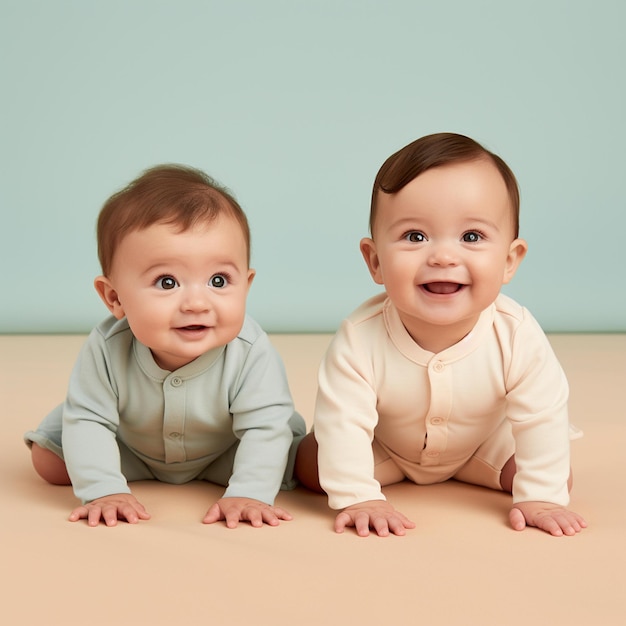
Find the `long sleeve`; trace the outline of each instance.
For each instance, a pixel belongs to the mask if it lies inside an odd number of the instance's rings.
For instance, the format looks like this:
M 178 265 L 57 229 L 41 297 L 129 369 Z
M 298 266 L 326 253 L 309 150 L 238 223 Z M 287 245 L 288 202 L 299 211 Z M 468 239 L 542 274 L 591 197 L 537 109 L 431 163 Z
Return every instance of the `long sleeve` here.
M 318 393 L 315 410 L 315 435 L 319 445 L 318 464 L 321 485 L 328 494 L 330 508 L 339 509 L 360 502 L 371 500 L 384 500 L 380 485 L 374 477 L 374 465 L 372 447 L 375 427 L 378 421 L 376 392 L 371 383 L 371 363 L 360 350 L 350 321 L 344 321 L 332 342 L 320 368 Z
M 570 471 L 568 400 L 568 384 L 564 373 L 547 339 L 534 318 L 526 313 L 526 317 L 518 327 L 511 343 L 510 365 L 506 376 L 507 398 L 507 415 L 511 422 L 516 445 L 515 455 L 517 471 L 513 487 L 513 502 L 544 501 L 567 506 L 569 499 L 567 483 Z
M 85 502 L 114 493 L 130 493 L 129 488 L 120 468 L 119 450 L 116 440 L 119 417 L 116 391 L 109 376 L 110 368 L 102 336 L 97 331 L 93 331 L 81 351 L 70 378 L 69 389 L 63 412 L 63 447 L 66 465 L 77 497 Z
M 252 344 L 239 373 L 232 377 L 230 408 L 233 418 L 233 432 L 239 441 L 232 474 L 224 496 L 229 497 L 248 497 L 272 504 L 281 486 L 293 437 L 290 423 L 294 414 L 303 434 L 305 430 L 304 421 L 295 413 L 282 361 L 266 335 L 262 334 Z M 225 372 L 229 370 L 227 357 Z

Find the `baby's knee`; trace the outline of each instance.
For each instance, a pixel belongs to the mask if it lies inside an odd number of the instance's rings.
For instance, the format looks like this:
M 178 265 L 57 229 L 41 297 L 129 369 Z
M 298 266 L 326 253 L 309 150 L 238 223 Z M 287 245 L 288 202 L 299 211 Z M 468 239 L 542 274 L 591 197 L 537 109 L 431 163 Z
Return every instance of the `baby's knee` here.
M 509 458 L 502 469 L 500 477 L 500 483 L 503 490 L 510 493 L 512 492 L 513 482 L 517 470 L 515 460 L 515 455 Z M 569 492 L 571 492 L 573 484 L 573 475 L 571 467 L 567 483 Z
M 297 480 L 305 487 L 319 493 L 324 493 L 319 481 L 317 460 L 318 444 L 312 431 L 303 438 L 298 447 L 295 460 L 294 473 Z
M 34 468 L 41 478 L 54 485 L 70 485 L 71 483 L 64 461 L 52 451 L 42 447 L 33 442 L 31 450 L 31 457 Z
M 507 461 L 503 467 L 501 471 L 500 478 L 500 484 L 503 491 L 510 493 L 512 493 L 513 481 L 515 475 L 517 470 L 514 456 L 511 456 Z

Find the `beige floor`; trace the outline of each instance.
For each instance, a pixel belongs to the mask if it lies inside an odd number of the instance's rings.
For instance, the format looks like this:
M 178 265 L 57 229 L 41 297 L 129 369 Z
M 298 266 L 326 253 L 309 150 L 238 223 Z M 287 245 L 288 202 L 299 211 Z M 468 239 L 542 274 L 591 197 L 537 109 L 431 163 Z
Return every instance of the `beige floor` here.
M 586 516 L 590 527 L 577 537 L 554 538 L 532 529 L 517 534 L 507 526 L 508 496 L 453 482 L 425 488 L 404 483 L 387 489 L 387 496 L 419 525 L 404 538 L 357 538 L 352 532 L 336 536 L 324 497 L 298 491 L 280 494 L 278 502 L 291 511 L 296 519 L 277 528 L 205 526 L 199 520 L 219 492 L 218 487 L 197 483 L 181 486 L 142 482 L 133 488 L 154 516 L 149 522 L 106 528 L 65 521 L 75 501 L 69 488 L 48 486 L 35 475 L 20 437 L 63 397 L 68 374 L 83 338 L 74 336 L 0 336 L 0 385 L 5 427 L 0 456 L 1 469 L 2 611 L 4 624 L 94 625 L 110 624 L 323 625 L 425 624 L 434 625 L 591 624 L 601 626 L 626 624 L 626 502 L 623 478 L 626 474 L 626 420 L 623 396 L 626 385 L 626 335 L 559 335 L 550 337 L 571 381 L 571 420 L 585 431 L 585 437 L 573 444 L 575 480 L 571 507 Z M 314 402 L 316 368 L 329 336 L 273 336 L 273 340 L 284 357 L 296 403 L 309 422 Z

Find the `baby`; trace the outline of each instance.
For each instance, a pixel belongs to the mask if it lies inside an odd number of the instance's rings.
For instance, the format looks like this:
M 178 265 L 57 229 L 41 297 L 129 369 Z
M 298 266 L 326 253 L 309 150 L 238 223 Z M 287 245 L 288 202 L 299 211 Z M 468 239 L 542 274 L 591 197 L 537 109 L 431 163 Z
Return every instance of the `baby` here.
M 272 504 L 280 488 L 293 488 L 293 461 L 298 443 L 306 431 L 303 418 L 295 413 L 282 362 L 261 327 L 245 313 L 247 294 L 256 272 L 250 268 L 250 235 L 246 216 L 232 195 L 200 170 L 168 165 L 154 167 L 107 200 L 98 219 L 98 250 L 103 274 L 95 279 L 96 290 L 112 315 L 93 329 L 74 366 L 65 403 L 47 416 L 37 430 L 25 435 L 36 471 L 51 484 L 71 484 L 83 504 L 72 511 L 70 520 L 88 519 L 88 525 L 115 525 L 120 518 L 134 524 L 151 516 L 128 488 L 128 481 L 154 479 L 177 484 L 199 479 L 227 486 L 225 493 L 206 513 L 205 524 L 223 520 L 232 529 L 243 519 L 256 527 L 291 519 L 290 513 Z
M 374 529 L 379 535 L 402 534 L 415 524 L 386 501 L 380 487 L 408 479 L 419 484 L 437 483 L 451 478 L 513 493 L 510 523 L 518 531 L 531 524 L 554 535 L 574 535 L 587 525 L 582 517 L 566 508 L 571 487 L 567 380 L 542 330 L 527 310 L 499 291 L 512 279 L 527 250 L 527 243 L 518 237 L 519 195 L 516 179 L 504 161 L 468 137 L 446 133 L 423 137 L 390 156 L 378 172 L 373 189 L 370 219 L 371 237 L 362 239 L 360 248 L 373 280 L 386 291 L 364 303 L 344 321 L 331 344 L 320 368 L 313 432 L 300 445 L 295 472 L 306 487 L 327 492 L 331 508 L 341 509 L 334 522 L 337 533 L 352 525 L 362 537 Z

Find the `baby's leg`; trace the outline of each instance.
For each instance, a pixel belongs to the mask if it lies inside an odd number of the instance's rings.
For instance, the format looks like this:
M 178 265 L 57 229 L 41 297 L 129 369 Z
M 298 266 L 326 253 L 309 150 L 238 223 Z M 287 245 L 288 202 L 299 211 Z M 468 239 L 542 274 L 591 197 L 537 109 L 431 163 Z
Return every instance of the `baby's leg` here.
M 453 475 L 456 480 L 490 488 L 511 492 L 513 480 L 516 470 L 514 457 L 515 445 L 509 421 L 503 421 L 487 440 L 480 446 L 462 467 Z
M 500 476 L 500 483 L 503 491 L 512 493 L 513 480 L 516 473 L 516 468 L 515 457 L 513 454 L 507 461 L 503 467 Z M 571 491 L 573 483 L 573 476 L 571 468 L 568 480 L 568 490 Z
M 33 465 L 36 471 L 43 479 L 52 484 L 57 485 L 70 485 L 71 483 L 64 461 L 52 451 L 42 447 L 33 442 L 31 450 L 31 456 Z
M 295 460 L 294 471 L 294 475 L 301 485 L 313 491 L 320 493 L 325 493 L 319 483 L 318 465 L 317 461 L 318 445 L 313 432 L 310 432 L 303 438 L 298 447 Z
M 43 479 L 52 484 L 63 485 L 71 484 L 63 458 L 62 445 L 62 419 L 63 405 L 57 405 L 44 419 L 35 431 L 28 431 L 24 436 L 25 442 L 31 449 L 31 456 L 34 468 Z
M 320 493 L 324 493 L 319 481 L 317 458 L 318 446 L 313 431 L 305 436 L 299 445 L 295 462 L 295 476 L 302 485 L 311 490 Z M 374 459 L 374 471 L 376 480 L 383 486 L 403 481 L 406 477 L 401 470 L 383 449 L 374 438 L 372 446 Z
M 512 493 L 513 480 L 516 473 L 516 468 L 515 457 L 513 454 L 507 461 L 503 467 L 501 471 L 500 478 L 500 482 L 502 490 L 509 493 Z
M 404 481 L 406 477 L 404 473 L 396 463 L 382 447 L 374 437 L 372 445 L 374 460 L 374 476 L 381 486 L 385 486 Z

